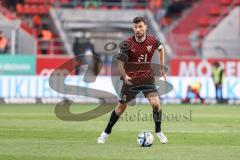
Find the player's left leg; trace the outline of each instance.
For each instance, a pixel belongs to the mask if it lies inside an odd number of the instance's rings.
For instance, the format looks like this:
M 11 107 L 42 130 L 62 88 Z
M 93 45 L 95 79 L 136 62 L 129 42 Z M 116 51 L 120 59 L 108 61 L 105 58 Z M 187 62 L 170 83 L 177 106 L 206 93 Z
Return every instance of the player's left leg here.
M 160 100 L 157 92 L 153 91 L 154 92 L 147 93 L 147 95 L 145 95 L 153 109 L 153 118 L 155 125 L 155 132 L 160 141 L 160 142 L 164 144 L 168 142 L 167 138 L 163 133 L 161 129 L 162 112 L 162 110 L 160 104 Z

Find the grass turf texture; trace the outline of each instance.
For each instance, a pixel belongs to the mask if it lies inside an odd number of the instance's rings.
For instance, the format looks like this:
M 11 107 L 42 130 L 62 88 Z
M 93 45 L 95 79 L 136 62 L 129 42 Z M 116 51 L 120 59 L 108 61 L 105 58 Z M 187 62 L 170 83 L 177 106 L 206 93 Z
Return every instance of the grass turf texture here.
M 96 140 L 99 135 L 106 125 L 109 118 L 110 113 L 93 120 L 82 122 L 67 122 L 59 120 L 54 113 L 54 105 L 0 105 L 0 160 L 60 160 L 137 160 L 141 159 L 146 160 L 160 159 L 169 160 L 214 160 L 212 159 L 221 160 L 238 160 L 240 156 L 240 107 L 236 106 L 216 105 L 209 106 L 191 105 L 163 105 L 165 116 L 162 127 L 170 142 L 165 145 L 159 143 L 156 137 L 153 146 L 149 148 L 144 148 L 137 146 L 136 138 L 139 133 L 144 130 L 150 130 L 153 134 L 154 128 L 153 121 L 150 119 L 152 111 L 148 105 L 143 105 L 129 106 L 125 114 L 113 129 L 113 133 L 109 138 L 106 143 L 102 145 L 96 144 Z M 94 108 L 94 105 L 75 105 L 70 109 L 76 113 L 86 111 Z

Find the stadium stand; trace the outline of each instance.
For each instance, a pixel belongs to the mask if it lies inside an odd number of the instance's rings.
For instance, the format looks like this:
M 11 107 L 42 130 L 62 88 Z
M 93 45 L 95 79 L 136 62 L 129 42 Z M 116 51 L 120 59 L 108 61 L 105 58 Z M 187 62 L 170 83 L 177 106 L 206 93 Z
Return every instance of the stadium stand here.
M 120 33 L 125 33 L 125 34 L 130 32 L 129 28 L 131 28 L 131 17 L 135 15 L 143 15 L 143 13 L 138 11 L 131 11 L 133 10 L 122 12 L 122 10 L 109 10 L 105 11 L 99 10 L 94 10 L 86 11 L 82 10 L 74 11 L 70 9 L 61 10 L 59 9 L 53 9 L 51 12 L 51 17 L 55 17 L 53 19 L 55 26 L 60 34 L 62 39 L 64 39 L 65 43 L 65 47 L 68 48 L 68 52 L 71 53 L 69 46 L 72 46 L 74 38 L 79 35 L 86 34 L 86 37 L 92 38 L 95 43 L 95 47 L 98 53 L 104 53 L 104 44 L 111 39 L 109 39 L 104 40 L 104 33 L 111 37 L 115 37 L 115 39 L 119 39 L 123 38 Z M 116 17 L 120 17 L 117 20 Z M 56 25 L 60 23 L 62 25 Z M 112 39 L 113 41 L 117 41 L 115 40 Z
M 122 8 L 129 9 L 129 8 L 136 9 L 146 9 L 146 0 L 137 0 L 126 2 L 118 0 L 113 1 L 111 0 L 90 0 L 92 1 L 86 0 L 22 0 L 18 1 L 14 0 L 15 1 L 10 3 L 6 0 L 3 0 L 3 6 L 7 7 L 3 9 L 7 10 L 16 11 L 16 16 L 22 20 L 21 27 L 29 33 L 36 39 L 38 47 L 37 54 L 42 54 L 47 46 L 47 51 L 43 54 L 68 54 L 64 47 L 63 49 L 64 44 L 60 36 L 55 31 L 51 26 L 51 20 L 49 14 L 51 8 L 73 8 L 76 10 L 80 10 L 86 8 L 90 9 L 113 10 L 118 10 Z M 43 31 L 43 25 L 48 26 L 49 30 L 52 35 L 52 37 L 48 46 L 44 45 L 43 40 L 40 35 Z M 151 0 L 152 1 L 151 5 L 155 4 L 156 0 Z M 160 2 L 162 0 L 157 0 Z M 11 15 L 13 14 L 8 14 Z
M 100 55 L 104 59 L 109 58 L 105 55 L 106 51 L 104 47 L 108 42 L 112 42 L 117 44 L 128 35 L 130 35 L 132 31 L 131 32 L 132 21 L 132 17 L 137 16 L 143 16 L 148 17 L 149 21 L 149 27 L 150 31 L 157 35 L 157 27 L 153 28 L 154 24 L 150 24 L 155 22 L 151 15 L 151 12 L 135 10 L 120 10 L 122 9 L 116 10 L 79 10 L 63 9 L 65 10 L 59 9 L 51 9 L 50 15 L 54 23 L 55 30 L 59 33 L 60 37 L 65 41 L 64 46 L 66 50 L 70 55 L 75 55 L 72 51 L 72 46 L 76 38 L 80 38 L 80 41 L 88 40 L 91 39 L 91 43 L 94 43 L 95 52 Z M 165 39 L 160 36 L 162 40 Z M 114 51 L 117 52 L 117 50 Z
M 214 27 L 212 23 L 211 26 L 206 28 L 206 32 L 200 39 L 202 56 L 208 58 L 213 57 L 211 58 L 217 57 L 228 58 L 232 57 L 233 58 L 238 56 L 239 54 L 240 47 L 239 46 L 240 41 L 239 32 L 240 25 L 238 21 L 236 21 L 236 17 L 240 16 L 239 15 L 239 7 L 236 7 L 230 10 L 232 11 L 215 25 Z M 230 32 L 225 32 L 227 31 L 232 31 Z
M 35 54 L 36 52 L 36 45 L 34 37 L 24 30 L 21 26 L 23 25 L 20 19 L 19 19 L 8 10 L 1 6 L 0 7 L 0 27 L 6 37 L 7 37 L 8 41 L 8 46 L 6 52 L 13 54 Z M 19 41 L 17 44 L 16 41 L 19 40 Z M 27 46 L 29 47 L 24 47 Z
M 22 19 L 21 28 L 28 32 L 28 33 L 34 37 L 37 44 L 37 53 L 40 54 L 59 54 L 57 55 L 68 54 L 73 55 L 71 47 L 73 43 L 73 38 L 68 43 L 66 35 L 64 36 L 68 31 L 77 27 L 76 23 L 69 24 L 63 20 L 65 29 L 61 32 L 56 28 L 57 26 L 54 19 L 58 18 L 59 16 L 54 17 L 51 13 L 51 7 L 55 10 L 59 8 L 68 10 L 70 8 L 77 13 L 85 10 L 92 11 L 97 10 L 118 12 L 124 9 L 131 9 L 140 11 L 144 11 L 141 9 L 150 9 L 155 15 L 156 20 L 159 21 L 159 10 L 166 8 L 165 16 L 160 21 L 160 26 L 166 31 L 165 33 L 168 41 L 173 52 L 176 56 L 199 56 L 201 51 L 203 39 L 217 26 L 222 19 L 228 15 L 233 7 L 240 4 L 239 0 L 214 0 L 210 1 L 204 0 L 175 0 L 171 1 L 161 0 L 152 0 L 148 1 L 144 0 L 139 0 L 123 1 L 119 0 L 115 1 L 111 0 L 93 0 L 89 1 L 81 0 L 33 0 L 17 1 L 17 3 L 9 3 L 5 0 L 3 0 L 3 4 L 7 7 L 2 10 L 3 14 L 11 19 L 18 18 Z M 47 46 L 42 36 L 44 31 L 43 26 L 47 26 L 48 30 L 51 35 Z M 17 14 L 11 14 L 9 9 L 14 11 L 14 7 Z
M 160 23 L 163 27 L 167 25 L 168 27 L 173 22 L 172 29 L 170 26 L 170 31 L 166 34 L 169 43 L 174 53 L 178 56 L 200 56 L 201 54 L 202 41 L 224 18 L 229 15 L 230 11 L 239 4 L 238 0 L 232 1 L 234 0 L 214 0 L 210 1 L 206 0 L 201 0 L 198 2 L 191 5 L 193 6 L 189 9 L 183 10 L 173 13 L 169 17 L 169 13 L 167 10 L 166 16 L 162 19 Z M 179 18 L 178 19 L 170 18 L 174 16 Z M 180 18 L 179 13 L 181 16 Z
M 2 7 L 5 11 L 9 12 L 9 15 L 14 15 L 14 17 L 20 19 L 21 21 L 21 28 L 24 30 L 33 37 L 34 40 L 37 45 L 37 54 L 41 54 L 43 49 L 47 47 L 47 54 L 63 54 L 64 52 L 62 48 L 62 43 L 58 36 L 51 31 L 53 35 L 48 46 L 44 45 L 43 40 L 40 35 L 44 31 L 43 26 L 48 26 L 49 24 L 49 19 L 48 15 L 50 8 L 50 6 L 55 5 L 57 4 L 55 3 L 65 4 L 69 2 L 65 0 L 58 1 L 54 0 L 38 0 L 40 1 L 32 0 L 26 0 L 24 1 L 17 1 L 17 3 L 9 3 L 11 4 L 9 7 L 8 1 L 3 2 L 3 6 L 5 6 L 6 7 Z M 12 14 L 9 10 L 16 11 L 16 14 Z

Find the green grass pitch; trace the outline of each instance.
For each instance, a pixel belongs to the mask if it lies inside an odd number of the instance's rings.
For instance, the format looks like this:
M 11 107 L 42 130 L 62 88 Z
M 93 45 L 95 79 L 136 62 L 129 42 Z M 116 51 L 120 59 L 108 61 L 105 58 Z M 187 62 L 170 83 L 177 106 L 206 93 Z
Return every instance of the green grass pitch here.
M 129 106 L 126 112 L 114 128 L 112 134 L 104 145 L 100 145 L 95 142 L 97 138 L 106 125 L 109 118 L 110 113 L 93 120 L 81 122 L 68 122 L 60 120 L 55 116 L 54 109 L 54 105 L 0 105 L 0 160 L 141 160 L 222 160 L 239 160 L 240 154 L 240 107 L 232 105 L 212 105 L 208 106 L 194 105 L 163 105 L 164 117 L 162 128 L 169 140 L 169 143 L 164 145 L 159 143 L 158 139 L 155 138 L 153 146 L 149 148 L 143 148 L 138 146 L 136 140 L 137 134 L 145 130 L 150 130 L 153 134 L 154 128 L 154 124 L 151 118 L 151 108 L 147 105 L 143 105 Z M 94 105 L 79 105 L 75 104 L 71 109 L 75 113 L 87 111 L 94 108 Z

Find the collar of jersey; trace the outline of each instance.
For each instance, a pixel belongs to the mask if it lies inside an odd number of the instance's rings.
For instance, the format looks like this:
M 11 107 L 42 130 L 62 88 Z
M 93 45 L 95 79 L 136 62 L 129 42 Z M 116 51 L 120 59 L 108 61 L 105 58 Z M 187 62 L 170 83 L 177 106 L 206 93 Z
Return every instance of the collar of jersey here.
M 135 34 L 133 37 L 135 42 L 139 44 L 141 44 L 145 42 L 147 38 L 148 35 L 146 35 L 146 37 L 144 41 L 142 42 L 137 42 L 136 37 L 135 39 Z

